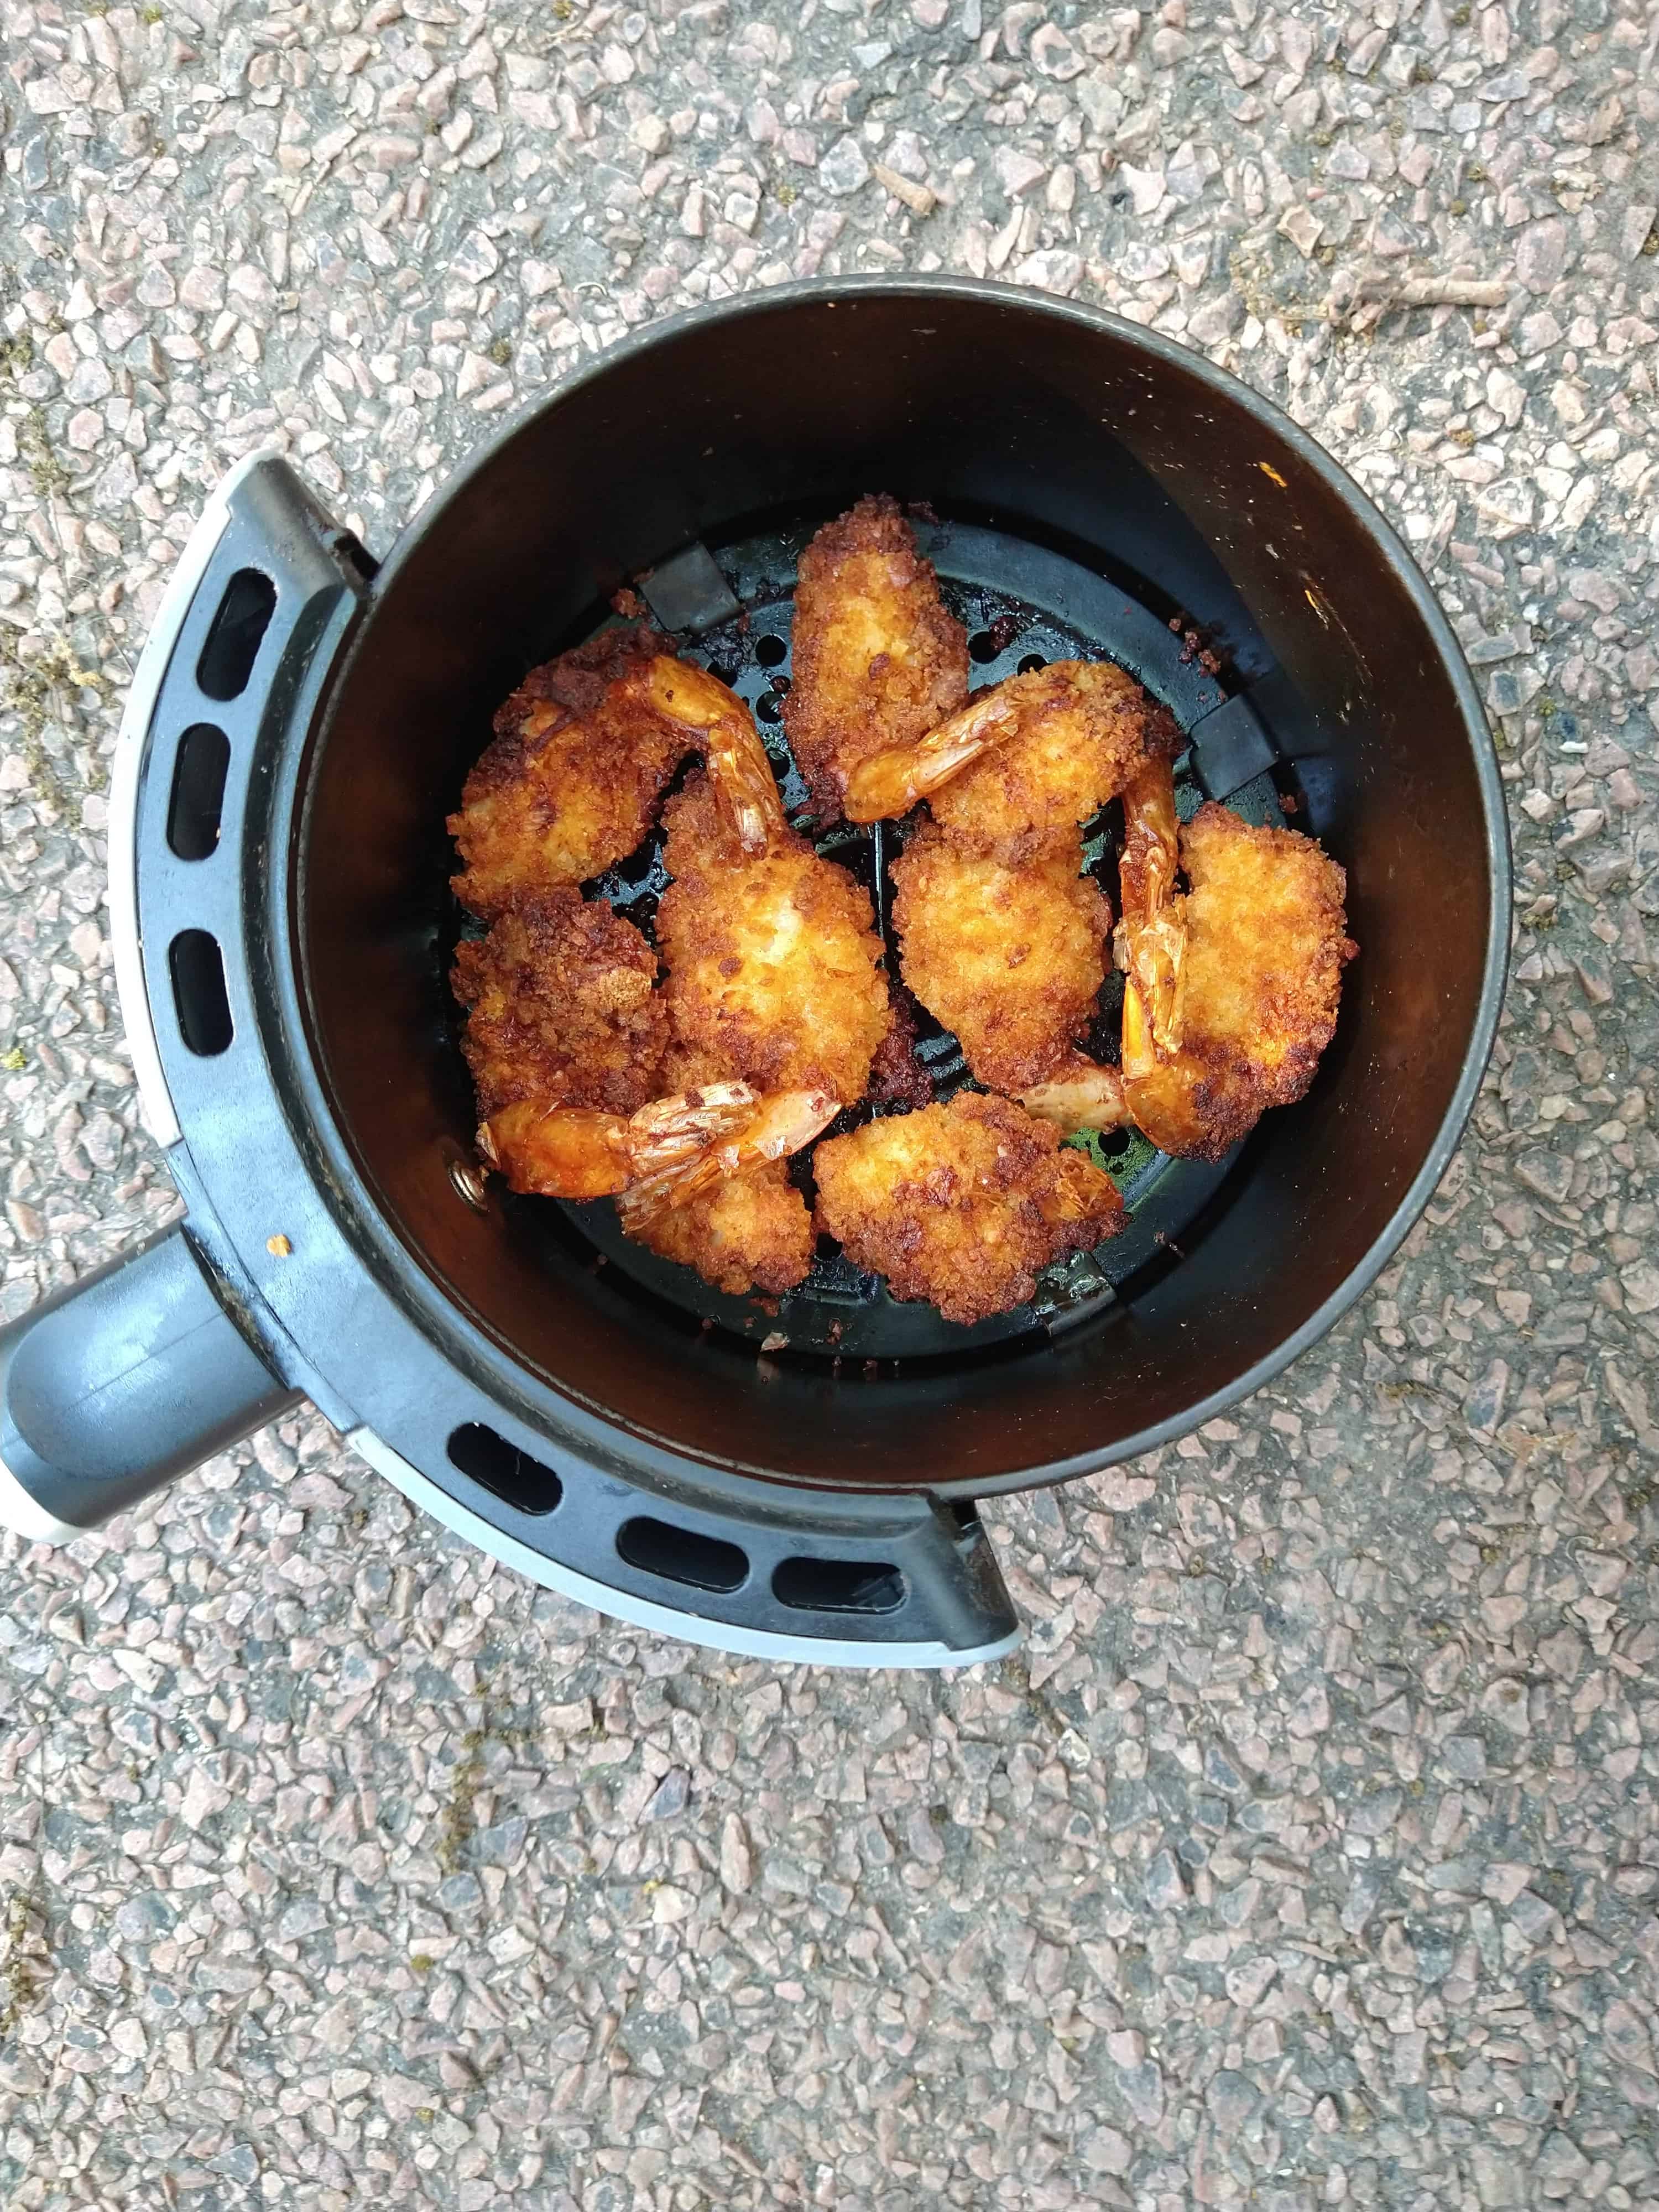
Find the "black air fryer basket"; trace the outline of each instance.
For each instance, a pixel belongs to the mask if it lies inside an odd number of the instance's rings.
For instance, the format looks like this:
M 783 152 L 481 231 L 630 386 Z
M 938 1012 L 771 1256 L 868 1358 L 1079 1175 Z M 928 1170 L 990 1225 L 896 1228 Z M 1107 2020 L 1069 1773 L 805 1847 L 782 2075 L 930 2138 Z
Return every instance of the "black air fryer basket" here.
M 972 1500 L 1097 1469 L 1188 1431 L 1278 1372 L 1362 1293 L 1418 1216 L 1455 1149 L 1492 1044 L 1508 941 L 1509 867 L 1497 766 L 1470 679 L 1444 619 L 1396 537 L 1330 458 L 1274 409 L 1192 354 L 1112 316 L 994 285 L 879 278 L 793 286 L 684 317 L 627 341 L 520 416 L 436 496 L 379 568 L 277 458 L 242 464 L 209 502 L 143 659 L 120 738 L 109 855 L 118 984 L 148 1118 L 189 1205 L 186 1221 L 0 1334 L 0 1522 L 49 1541 L 82 1533 L 307 1395 L 410 1498 L 523 1571 L 612 1613 L 730 1650 L 870 1663 L 956 1663 L 1009 1649 L 1018 1630 Z M 805 798 L 781 735 L 796 559 L 814 530 L 871 489 L 897 495 L 969 636 L 976 684 L 1056 658 L 1110 656 L 1170 707 L 1190 740 L 1177 770 L 1184 813 L 1207 794 L 1261 822 L 1289 811 L 1348 869 L 1350 929 L 1362 946 L 1315 1087 L 1218 1166 L 1171 1161 L 1127 1134 L 1106 1146 L 1131 1216 L 1124 1236 L 1045 1277 L 1033 1304 L 969 1330 L 897 1301 L 832 1250 L 781 1300 L 729 1298 L 621 1237 L 611 1208 L 517 1198 L 479 1175 L 447 969 L 459 929 L 444 823 L 499 703 L 528 668 L 593 634 L 622 587 L 752 703 L 793 811 Z M 664 879 L 654 842 L 590 889 L 647 927 Z M 896 827 L 821 838 L 869 887 L 884 927 Z M 941 1097 L 964 1079 L 956 1042 L 924 1023 L 919 1052 Z M 1109 809 L 1088 849 L 1109 883 L 1115 859 Z

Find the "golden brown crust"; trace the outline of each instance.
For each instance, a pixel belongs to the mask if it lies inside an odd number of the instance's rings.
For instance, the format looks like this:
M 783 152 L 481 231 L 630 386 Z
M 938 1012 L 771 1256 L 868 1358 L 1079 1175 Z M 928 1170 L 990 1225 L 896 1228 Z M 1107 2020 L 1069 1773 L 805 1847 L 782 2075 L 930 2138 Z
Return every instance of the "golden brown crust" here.
M 866 895 L 845 870 L 817 857 L 805 840 L 786 830 L 760 858 L 744 858 L 721 828 L 705 775 L 696 770 L 665 811 L 665 862 L 674 879 L 660 902 L 655 926 L 666 972 L 664 993 L 672 1028 L 671 1087 L 735 1077 L 763 1092 L 823 1086 L 849 1104 L 861 1097 L 890 1019 L 880 944 Z
M 756 1289 L 776 1295 L 795 1287 L 808 1273 L 814 1253 L 814 1231 L 805 1200 L 788 1178 L 787 1162 L 780 1161 L 726 1178 L 682 1206 L 668 1209 L 629 1231 L 659 1255 L 692 1267 L 716 1288 L 737 1296 Z
M 573 889 L 526 900 L 496 921 L 485 939 L 458 945 L 451 980 L 456 999 L 469 1010 L 463 1048 L 474 1079 L 481 1121 L 520 1099 L 630 1114 L 656 1095 L 669 1024 L 655 986 L 657 957 L 638 929 L 600 902 L 585 902 Z
M 1346 935 L 1344 872 L 1312 839 L 1295 831 L 1250 826 L 1223 806 L 1212 802 L 1200 808 L 1180 835 L 1182 858 L 1192 890 L 1176 902 L 1188 933 L 1181 1049 L 1148 1073 L 1132 1073 L 1127 1085 L 1131 1112 L 1139 1125 L 1165 1151 L 1216 1160 L 1248 1133 L 1266 1109 L 1304 1097 L 1335 1026 L 1343 966 L 1358 950 Z
M 814 1158 L 819 1229 L 839 1238 L 850 1260 L 884 1275 L 895 1298 L 930 1300 L 948 1320 L 968 1326 L 1030 1300 L 1041 1268 L 1117 1233 L 1124 1220 L 1122 1202 L 1112 1181 L 1080 1152 L 1061 1149 L 1056 1132 L 1004 1098 L 963 1092 L 946 1104 L 884 1118 L 819 1146 Z
M 918 554 L 911 528 L 891 496 L 872 495 L 818 532 L 801 556 L 794 609 L 791 687 L 784 708 L 784 727 L 821 819 L 839 816 L 848 772 L 858 761 L 892 745 L 909 744 L 954 713 L 967 697 L 969 667 L 966 631 L 943 606 L 933 568 Z
M 1087 1026 L 1104 976 L 1104 943 L 1112 921 L 1109 902 L 1082 870 L 1082 849 L 1076 827 L 1068 826 L 1012 867 L 994 855 L 963 851 L 954 837 L 929 824 L 916 835 L 891 872 L 896 891 L 893 911 L 905 983 L 943 1024 L 956 1033 L 975 1078 L 994 1089 L 1018 1091 L 1044 1081 Z
M 1112 663 L 1059 662 L 1004 681 L 996 694 L 1018 714 L 1018 732 L 1000 741 L 930 796 L 933 817 L 963 842 L 1012 860 L 1087 818 L 1120 792 L 1146 759 L 1173 756 L 1182 741 L 1172 717 L 1126 672 Z
M 657 633 L 644 628 L 607 630 L 574 651 L 531 672 L 495 717 L 495 738 L 474 766 L 464 788 L 460 811 L 447 820 L 465 866 L 452 882 L 461 902 L 483 918 L 492 919 L 519 899 L 556 886 L 578 884 L 602 872 L 637 847 L 649 829 L 657 800 L 678 763 L 696 743 L 695 737 L 618 688 L 618 679 L 643 667 L 665 647 Z
M 915 1051 L 919 1034 L 911 995 L 890 985 L 892 1024 L 872 1059 L 867 1093 L 872 1103 L 918 1107 L 932 1103 L 935 1091 L 932 1077 Z

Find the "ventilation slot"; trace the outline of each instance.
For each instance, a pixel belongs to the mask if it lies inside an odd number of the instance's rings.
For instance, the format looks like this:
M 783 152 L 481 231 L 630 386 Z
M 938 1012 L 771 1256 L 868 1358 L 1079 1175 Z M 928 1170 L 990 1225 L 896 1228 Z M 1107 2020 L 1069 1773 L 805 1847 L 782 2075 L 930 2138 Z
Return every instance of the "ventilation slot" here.
M 222 1054 L 233 1039 L 234 1027 L 220 947 L 215 937 L 202 929 L 188 929 L 175 936 L 169 948 L 168 963 L 180 1034 L 187 1048 L 197 1056 L 210 1057 Z
M 710 1592 L 728 1593 L 738 1589 L 749 1575 L 749 1561 L 744 1553 L 735 1545 L 648 1516 L 637 1516 L 625 1522 L 617 1535 L 617 1552 L 628 1565 L 664 1579 Z
M 216 612 L 198 661 L 196 682 L 206 696 L 223 702 L 238 697 L 246 687 L 276 602 L 276 589 L 270 579 L 258 570 L 246 568 L 233 575 Z
M 891 1613 L 902 1604 L 905 1595 L 905 1581 L 898 1568 L 886 1563 L 795 1557 L 782 1562 L 774 1572 L 772 1589 L 779 1602 L 793 1610 L 872 1614 Z
M 176 755 L 167 828 L 167 841 L 175 855 L 191 862 L 207 858 L 215 852 L 219 838 L 223 794 L 229 760 L 229 744 L 225 734 L 216 726 L 204 722 L 188 729 L 180 739 Z
M 562 1502 L 562 1483 L 555 1471 L 483 1423 L 471 1423 L 458 1428 L 449 1437 L 447 1448 L 449 1460 L 459 1471 L 506 1504 L 524 1514 L 538 1516 L 552 1513 Z

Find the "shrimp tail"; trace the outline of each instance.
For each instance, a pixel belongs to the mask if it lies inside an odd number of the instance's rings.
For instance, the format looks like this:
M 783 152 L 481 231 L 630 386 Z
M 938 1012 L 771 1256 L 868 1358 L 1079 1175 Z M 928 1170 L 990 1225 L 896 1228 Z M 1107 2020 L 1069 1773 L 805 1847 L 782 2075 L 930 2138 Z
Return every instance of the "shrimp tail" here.
M 1161 1058 L 1178 1051 L 1182 1036 L 1187 931 L 1173 900 L 1179 861 L 1178 827 L 1172 773 L 1167 757 L 1149 762 L 1127 786 L 1124 794 L 1126 835 L 1121 865 L 1122 915 L 1114 939 L 1115 959 L 1128 976 L 1152 1047 Z
M 757 1094 L 744 1082 L 732 1080 L 654 1100 L 634 1114 L 628 1126 L 631 1183 L 640 1183 L 657 1176 L 673 1173 L 698 1158 L 710 1146 L 745 1128 L 758 1103 Z
M 1073 1051 L 1046 1081 L 1018 1094 L 1019 1103 L 1036 1117 L 1049 1121 L 1069 1135 L 1085 1130 L 1113 1129 L 1126 1125 L 1131 1119 L 1121 1073 L 1116 1068 L 1093 1062 Z
M 724 824 L 745 854 L 763 854 L 787 830 L 787 816 L 764 745 L 741 698 L 708 672 L 669 655 L 658 654 L 623 680 L 633 694 L 672 724 L 701 735 L 711 785 Z
M 813 1139 L 840 1109 L 835 1094 L 820 1087 L 775 1093 L 752 1102 L 741 1126 L 708 1141 L 691 1155 L 632 1185 L 620 1196 L 617 1207 L 625 1228 L 632 1231 L 668 1209 L 683 1206 L 726 1177 L 796 1152 Z
M 1018 728 L 1018 714 L 996 690 L 988 689 L 913 744 L 886 748 L 855 764 L 848 778 L 843 810 L 848 821 L 863 823 L 901 815 L 949 781 L 989 749 L 1012 737 Z
M 503 1174 L 514 1190 L 576 1201 L 622 1194 L 644 1178 L 671 1176 L 699 1159 L 711 1146 L 745 1128 L 754 1115 L 758 1097 L 748 1085 L 735 1082 L 715 1085 L 652 1102 L 630 1117 L 598 1110 L 520 1101 L 501 1109 L 480 1127 L 477 1142 L 481 1157 Z

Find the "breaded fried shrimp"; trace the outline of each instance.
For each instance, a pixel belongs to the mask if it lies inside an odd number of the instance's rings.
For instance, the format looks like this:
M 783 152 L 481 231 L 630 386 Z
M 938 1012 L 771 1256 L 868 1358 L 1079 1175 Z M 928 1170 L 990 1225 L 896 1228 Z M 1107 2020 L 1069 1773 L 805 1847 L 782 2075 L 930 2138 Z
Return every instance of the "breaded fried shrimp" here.
M 848 818 L 864 822 L 904 812 L 923 796 L 929 799 L 934 819 L 965 843 L 1014 861 L 1058 831 L 1078 824 L 1120 793 L 1145 760 L 1173 756 L 1181 740 L 1174 719 L 1124 671 L 1110 662 L 1057 661 L 975 694 L 955 716 L 908 746 L 899 745 L 863 759 L 848 781 Z
M 517 1100 L 531 1098 L 630 1114 L 656 1094 L 668 1030 L 666 1012 L 656 990 L 657 956 L 635 926 L 600 902 L 585 902 L 574 889 L 562 888 L 528 899 L 501 915 L 482 941 L 464 941 L 457 948 L 452 979 L 455 997 L 470 1011 L 462 1046 L 472 1073 L 481 1120 Z
M 1069 825 L 1017 866 L 961 848 L 954 838 L 930 824 L 918 833 L 890 871 L 896 890 L 893 910 L 904 981 L 939 1021 L 956 1033 L 975 1078 L 991 1088 L 1016 1092 L 1042 1079 L 1087 1028 L 1105 973 L 1104 941 L 1112 920 L 1109 903 L 1091 879 L 1083 875 L 1080 838 Z
M 1006 1099 L 963 1091 L 947 1103 L 884 1118 L 820 1145 L 814 1157 L 817 1227 L 838 1238 L 854 1263 L 884 1275 L 895 1298 L 930 1300 L 947 1319 L 966 1326 L 1012 1309 L 1033 1297 L 1037 1273 L 1055 1261 L 1115 1236 L 1124 1222 L 1122 1201 L 1112 1181 L 1081 1152 L 1060 1146 L 1056 1131 Z
M 954 713 L 966 701 L 969 665 L 965 629 L 944 607 L 933 568 L 918 553 L 911 529 L 892 497 L 874 495 L 819 531 L 800 558 L 793 628 L 792 684 L 783 708 L 784 728 L 821 820 L 839 817 L 848 775 L 860 761 L 888 747 L 907 745 Z
M 1266 1109 L 1304 1097 L 1334 1030 L 1343 967 L 1358 950 L 1346 934 L 1344 871 L 1310 838 L 1291 830 L 1250 826 L 1219 804 L 1203 805 L 1181 831 L 1181 857 L 1192 889 L 1176 902 L 1186 940 L 1180 1048 L 1172 1054 L 1160 1054 L 1139 994 L 1133 987 L 1126 994 L 1122 1073 L 1129 1110 L 1139 1127 L 1166 1152 L 1217 1159 L 1248 1133 Z

